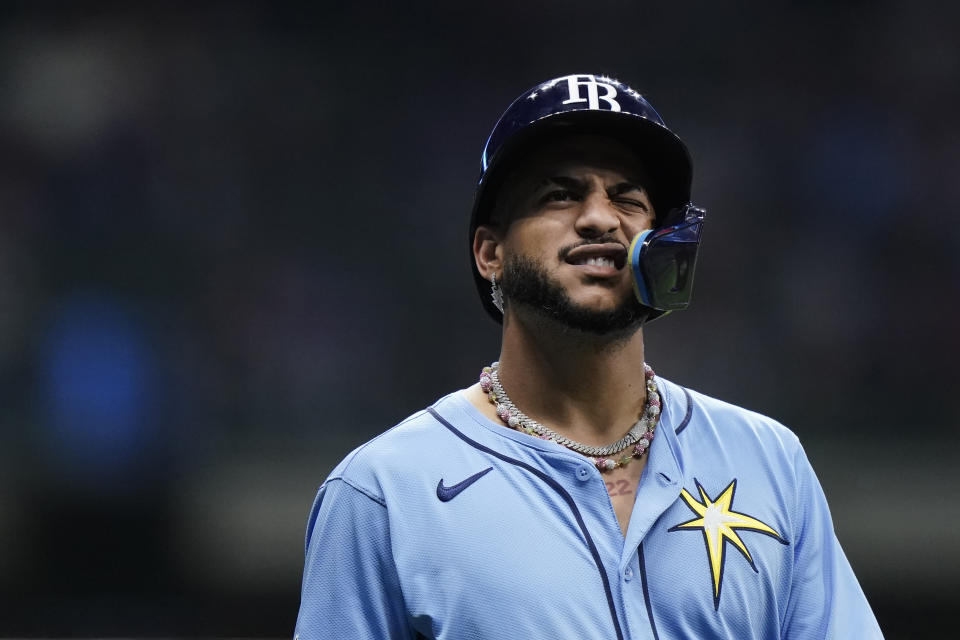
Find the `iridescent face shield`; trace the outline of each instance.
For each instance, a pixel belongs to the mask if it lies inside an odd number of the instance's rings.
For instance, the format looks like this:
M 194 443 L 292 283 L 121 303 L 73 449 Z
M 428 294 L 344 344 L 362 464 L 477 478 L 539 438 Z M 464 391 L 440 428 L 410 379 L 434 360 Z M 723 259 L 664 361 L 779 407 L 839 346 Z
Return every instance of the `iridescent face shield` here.
M 705 210 L 688 203 L 683 207 L 673 211 L 662 226 L 637 234 L 632 241 L 628 253 L 635 293 L 642 304 L 656 310 L 666 312 L 684 309 L 689 305 Z

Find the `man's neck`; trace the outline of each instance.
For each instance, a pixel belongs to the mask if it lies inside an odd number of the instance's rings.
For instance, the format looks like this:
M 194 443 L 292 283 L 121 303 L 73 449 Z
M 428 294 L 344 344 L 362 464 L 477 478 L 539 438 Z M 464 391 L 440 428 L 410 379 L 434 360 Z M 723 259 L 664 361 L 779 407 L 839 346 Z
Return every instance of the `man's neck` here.
M 514 318 L 506 318 L 500 360 L 500 380 L 510 398 L 518 408 L 531 418 L 572 439 L 590 445 L 607 445 L 623 436 L 642 414 L 646 399 L 644 371 L 644 350 L 642 329 L 614 338 L 580 333 L 540 324 L 528 325 Z

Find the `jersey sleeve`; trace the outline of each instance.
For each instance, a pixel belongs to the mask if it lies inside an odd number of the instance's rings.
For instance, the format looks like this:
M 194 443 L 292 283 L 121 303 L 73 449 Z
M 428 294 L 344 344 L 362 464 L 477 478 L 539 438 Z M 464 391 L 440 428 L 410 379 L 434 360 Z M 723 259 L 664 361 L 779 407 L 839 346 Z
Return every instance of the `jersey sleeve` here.
M 295 634 L 297 640 L 319 640 L 331 638 L 367 638 L 404 639 L 412 638 L 391 550 L 387 509 L 382 499 L 374 493 L 350 484 L 342 478 L 331 478 L 322 486 L 312 508 L 306 534 L 305 562 L 300 607 Z
M 882 634 L 872 611 L 835 534 L 832 520 L 823 490 L 803 450 L 798 448 L 795 463 L 797 507 L 793 546 L 794 565 L 790 596 L 783 627 L 782 640 L 828 640 L 854 638 L 862 640 L 882 640 Z

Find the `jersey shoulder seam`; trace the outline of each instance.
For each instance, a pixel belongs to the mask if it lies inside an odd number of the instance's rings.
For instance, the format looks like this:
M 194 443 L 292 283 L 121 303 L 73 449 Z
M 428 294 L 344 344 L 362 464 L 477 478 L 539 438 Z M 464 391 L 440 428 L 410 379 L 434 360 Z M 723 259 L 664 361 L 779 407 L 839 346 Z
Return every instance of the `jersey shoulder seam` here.
M 385 499 L 374 492 L 363 487 L 353 481 L 339 475 L 334 477 L 328 478 L 324 485 L 326 486 L 335 481 L 339 481 L 343 483 L 347 486 L 370 499 L 385 508 L 387 507 Z
M 409 416 L 399 423 L 372 438 L 358 447 L 348 455 L 348 459 L 339 473 L 337 477 L 344 477 L 347 473 L 349 469 L 364 450 L 397 429 L 427 413 L 427 409 L 422 409 Z
M 764 414 L 714 397 L 672 382 L 673 386 L 683 392 L 687 400 L 686 414 L 680 424 L 674 432 L 678 435 L 690 425 L 696 423 L 692 419 L 694 410 L 705 412 L 709 415 L 713 415 L 716 410 L 723 411 L 728 415 L 737 417 L 737 423 L 752 424 L 756 427 L 763 425 L 762 430 L 767 432 L 782 440 L 790 450 L 801 445 L 797 434 L 776 419 Z

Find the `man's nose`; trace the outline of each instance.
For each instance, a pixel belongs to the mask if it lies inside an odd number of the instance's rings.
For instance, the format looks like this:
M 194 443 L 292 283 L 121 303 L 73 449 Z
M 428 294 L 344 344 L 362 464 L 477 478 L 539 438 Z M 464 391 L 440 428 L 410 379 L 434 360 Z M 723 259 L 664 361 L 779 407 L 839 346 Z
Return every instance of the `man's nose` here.
M 599 236 L 615 232 L 620 228 L 620 217 L 605 193 L 599 193 L 595 191 L 588 194 L 582 202 L 580 214 L 576 221 L 576 229 L 581 236 L 588 237 Z

